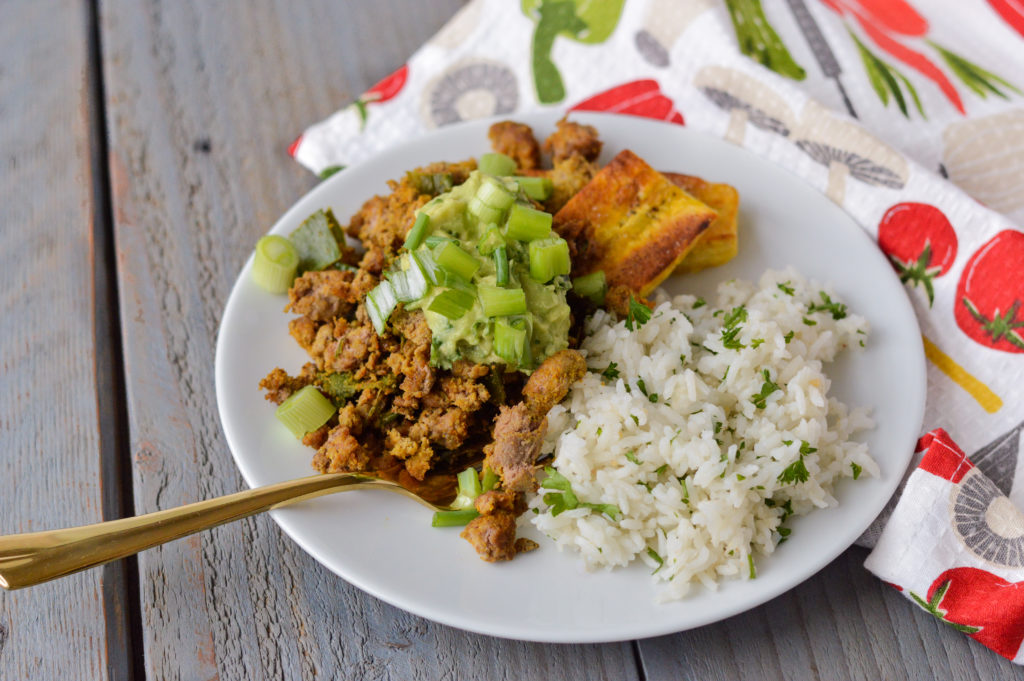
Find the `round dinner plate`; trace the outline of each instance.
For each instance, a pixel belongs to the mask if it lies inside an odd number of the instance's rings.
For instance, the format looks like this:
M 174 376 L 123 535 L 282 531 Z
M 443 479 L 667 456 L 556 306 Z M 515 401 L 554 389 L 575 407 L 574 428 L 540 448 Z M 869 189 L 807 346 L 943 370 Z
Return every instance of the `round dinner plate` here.
M 843 211 L 799 178 L 743 149 L 679 126 L 640 118 L 598 114 L 573 114 L 574 119 L 596 126 L 605 145 L 601 164 L 628 147 L 659 170 L 685 172 L 736 186 L 740 195 L 740 255 L 724 266 L 667 281 L 671 293 L 687 291 L 711 298 L 718 283 L 731 278 L 757 279 L 765 269 L 793 265 L 807 277 L 831 284 L 852 310 L 868 318 L 872 328 L 867 350 L 846 352 L 829 368 L 835 395 L 850 405 L 869 405 L 878 426 L 863 436 L 881 470 L 881 477 L 842 482 L 835 491 L 840 505 L 793 520 L 791 538 L 771 556 L 758 558 L 756 580 L 724 580 L 714 593 L 697 587 L 685 600 L 657 604 L 657 587 L 642 564 L 611 571 L 588 572 L 575 554 L 561 551 L 523 519 L 521 534 L 539 542 L 540 548 L 503 564 L 484 563 L 456 529 L 432 529 L 430 512 L 413 501 L 386 492 L 354 491 L 313 499 L 271 513 L 284 531 L 317 560 L 353 585 L 404 610 L 455 627 L 496 636 L 547 642 L 600 642 L 655 636 L 707 624 L 752 608 L 806 580 L 850 546 L 880 512 L 896 488 L 910 460 L 923 416 L 925 397 L 925 363 L 916 318 L 897 276 L 868 235 Z M 295 374 L 309 358 L 288 333 L 284 297 L 266 293 L 251 281 L 249 258 L 234 287 L 223 315 L 216 352 L 216 386 L 219 410 L 230 449 L 246 482 L 255 487 L 311 474 L 312 450 L 301 445 L 274 417 L 274 409 L 257 388 L 258 381 L 276 366 Z M 385 182 L 414 167 L 438 160 L 459 160 L 488 151 L 487 130 L 491 121 L 477 121 L 445 128 L 393 148 L 329 178 L 303 197 L 274 226 L 271 233 L 288 234 L 315 210 L 330 207 L 344 221 L 370 196 L 389 191 Z M 520 116 L 542 139 L 553 129 L 559 113 Z

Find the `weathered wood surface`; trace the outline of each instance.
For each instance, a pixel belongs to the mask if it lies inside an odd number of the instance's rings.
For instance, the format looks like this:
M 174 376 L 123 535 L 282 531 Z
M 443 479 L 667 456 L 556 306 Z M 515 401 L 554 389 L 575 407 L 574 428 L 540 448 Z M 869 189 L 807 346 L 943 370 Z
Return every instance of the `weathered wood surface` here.
M 94 76 L 89 63 L 89 8 L 87 2 L 28 1 L 0 3 L 0 458 L 0 534 L 40 530 L 102 520 L 100 437 L 95 374 L 97 355 L 93 300 L 93 176 L 91 166 Z M 123 607 L 123 593 L 108 593 L 118 586 L 112 570 L 95 570 L 23 591 L 0 593 L 0 679 L 94 679 L 125 678 L 123 628 L 106 626 L 118 616 L 104 607 Z
M 638 642 L 645 678 L 649 681 L 724 679 L 794 680 L 804 679 L 876 681 L 882 679 L 965 681 L 1024 678 L 1024 670 L 908 603 L 904 597 L 862 568 L 867 550 L 854 546 L 809 581 L 761 607 L 713 625 L 678 634 Z
M 302 127 L 332 112 L 398 65 L 457 9 L 461 2 L 264 1 L 253 3 L 105 1 L 100 6 L 114 215 L 132 462 L 135 511 L 146 512 L 241 489 L 244 485 L 230 459 L 216 413 L 212 359 L 217 326 L 230 286 L 256 238 L 315 181 L 285 155 L 285 147 Z M 263 516 L 147 552 L 139 558 L 142 635 L 134 649 L 124 627 L 117 572 L 96 570 L 26 591 L 0 594 L 0 679 L 125 678 L 132 671 L 125 661 L 145 655 L 139 670 L 151 679 L 381 678 L 794 679 L 1024 679 L 1024 672 L 921 611 L 862 569 L 865 551 L 853 548 L 803 586 L 749 613 L 694 631 L 638 642 L 639 669 L 632 644 L 557 646 L 519 643 L 468 634 L 406 614 L 350 587 L 311 560 Z M 94 282 L 95 174 L 89 164 L 104 131 L 89 106 L 97 75 L 88 68 L 89 7 L 85 2 L 32 1 L 0 3 L 0 442 L 6 466 L 0 481 L 0 533 L 23 531 L 98 520 L 103 512 L 100 470 L 116 471 L 116 443 L 105 442 L 116 419 L 116 381 L 105 375 L 103 325 L 111 316 L 104 307 L 102 262 Z
M 234 278 L 259 235 L 315 181 L 285 155 L 286 146 L 302 128 L 335 110 L 399 65 L 457 9 L 459 2 L 291 2 L 231 3 L 107 1 L 101 4 L 113 199 L 116 228 L 136 506 L 140 513 L 239 490 L 245 486 L 231 459 L 217 417 L 212 363 L 218 322 Z M 139 559 L 146 671 L 152 679 L 269 679 L 292 678 L 413 679 L 636 678 L 637 669 L 631 644 L 565 647 L 519 643 L 472 635 L 410 616 L 347 585 L 298 549 L 268 517 L 258 517 L 144 553 Z

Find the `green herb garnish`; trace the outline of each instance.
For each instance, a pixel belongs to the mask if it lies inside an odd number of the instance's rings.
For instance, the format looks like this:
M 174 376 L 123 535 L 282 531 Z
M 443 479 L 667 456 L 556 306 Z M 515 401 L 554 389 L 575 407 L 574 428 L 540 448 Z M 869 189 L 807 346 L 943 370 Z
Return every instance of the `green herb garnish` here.
M 760 393 L 750 396 L 751 400 L 757 408 L 764 409 L 766 405 L 767 398 L 776 391 L 782 390 L 778 384 L 774 383 L 770 377 L 769 369 L 764 369 L 762 373 L 765 379 L 761 389 Z
M 777 286 L 782 292 L 788 295 L 793 296 L 795 291 L 794 291 L 794 287 L 790 286 L 790 281 L 785 281 L 787 282 L 778 283 Z
M 832 316 L 834 320 L 841 320 L 847 316 L 847 306 L 839 302 L 833 302 L 830 298 L 824 291 L 820 291 L 819 294 L 822 300 L 821 304 L 813 303 L 808 307 L 808 312 L 812 313 L 820 311 L 829 312 Z
M 639 302 L 631 295 L 629 300 L 626 324 L 626 328 L 630 331 L 638 329 L 651 319 L 651 309 L 645 305 Z
M 621 516 L 621 511 L 617 506 L 610 504 L 597 504 L 579 501 L 572 489 L 569 480 L 549 465 L 544 468 L 547 477 L 540 484 L 540 488 L 558 490 L 544 494 L 543 501 L 549 506 L 553 516 L 557 516 L 564 511 L 582 507 L 599 512 L 607 516 L 613 521 L 617 521 Z
M 655 574 L 663 567 L 664 563 L 663 559 L 653 548 L 647 547 L 646 551 L 648 556 L 658 564 L 658 567 L 650 574 Z

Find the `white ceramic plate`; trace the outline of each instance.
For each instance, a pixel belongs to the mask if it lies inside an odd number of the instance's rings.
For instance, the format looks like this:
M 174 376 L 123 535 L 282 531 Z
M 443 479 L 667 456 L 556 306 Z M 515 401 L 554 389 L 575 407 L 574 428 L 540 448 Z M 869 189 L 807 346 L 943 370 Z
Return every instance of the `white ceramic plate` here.
M 714 593 L 699 591 L 685 601 L 659 605 L 646 568 L 640 565 L 611 572 L 586 572 L 574 554 L 562 553 L 530 527 L 522 532 L 540 542 L 540 549 L 503 564 L 484 564 L 456 529 L 431 529 L 429 511 L 410 500 L 383 492 L 355 491 L 312 500 L 273 512 L 274 520 L 308 553 L 350 583 L 402 609 L 455 627 L 496 636 L 549 642 L 598 642 L 654 636 L 707 624 L 752 608 L 806 580 L 852 544 L 888 501 L 908 464 L 924 413 L 925 367 L 919 331 L 912 308 L 889 264 L 864 231 L 843 211 L 798 178 L 740 148 L 677 126 L 634 117 L 588 114 L 573 117 L 596 126 L 605 144 L 602 164 L 623 148 L 630 148 L 658 169 L 686 172 L 735 185 L 741 194 L 740 255 L 726 266 L 669 282 L 670 289 L 710 295 L 719 281 L 737 277 L 756 279 L 764 269 L 793 265 L 807 277 L 831 282 L 853 310 L 866 316 L 873 327 L 867 351 L 847 354 L 832 367 L 835 394 L 851 405 L 871 405 L 878 426 L 865 437 L 881 469 L 881 478 L 842 483 L 836 493 L 841 505 L 794 520 L 792 537 L 772 557 L 759 559 L 757 579 L 726 582 Z M 250 281 L 251 258 L 243 269 L 227 303 L 216 348 L 216 382 L 219 410 L 231 451 L 248 485 L 260 486 L 310 474 L 311 450 L 302 446 L 274 419 L 273 408 L 257 389 L 258 380 L 277 365 L 295 373 L 308 358 L 288 334 L 283 297 L 265 293 Z M 324 182 L 296 203 L 273 227 L 272 233 L 288 233 L 313 211 L 329 206 L 344 220 L 371 195 L 388 191 L 384 182 L 413 167 L 437 160 L 459 160 L 488 151 L 486 120 L 446 128 L 387 151 Z M 556 114 L 523 116 L 542 140 L 553 128 Z

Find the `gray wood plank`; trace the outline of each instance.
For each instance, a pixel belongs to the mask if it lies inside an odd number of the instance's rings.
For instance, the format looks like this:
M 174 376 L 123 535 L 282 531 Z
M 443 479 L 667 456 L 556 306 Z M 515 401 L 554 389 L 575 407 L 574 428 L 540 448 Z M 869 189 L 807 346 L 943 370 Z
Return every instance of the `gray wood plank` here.
M 756 609 L 702 629 L 638 642 L 647 681 L 694 679 L 800 679 L 857 680 L 898 679 L 929 680 L 1024 679 L 1024 670 L 910 604 L 904 597 L 861 567 L 868 551 L 853 547 L 806 583 Z
M 315 181 L 285 155 L 287 144 L 307 125 L 331 113 L 398 66 L 459 7 L 459 2 L 292 2 L 225 3 L 108 1 L 101 4 L 110 143 L 110 158 L 137 512 L 146 512 L 234 491 L 244 486 L 229 455 L 217 417 L 212 371 L 218 319 L 234 279 L 257 237 Z M 338 678 L 424 679 L 557 678 L 629 679 L 638 676 L 631 644 L 571 647 L 510 642 L 468 634 L 413 617 L 362 593 L 330 574 L 285 538 L 269 518 L 262 516 L 149 551 L 139 557 L 146 671 L 151 679 L 219 679 Z
M 91 164 L 96 118 L 90 91 L 95 73 L 89 69 L 89 6 L 83 1 L 42 0 L 0 3 L 0 431 L 4 473 L 0 478 L 0 534 L 39 530 L 102 520 L 103 515 L 93 290 L 93 178 Z M 125 679 L 127 652 L 123 647 L 125 630 L 107 631 L 107 622 L 124 623 L 121 613 L 105 612 L 105 608 L 124 608 L 123 593 L 110 594 L 111 582 L 119 582 L 117 569 L 91 571 L 22 591 L 0 593 L 0 679 Z

